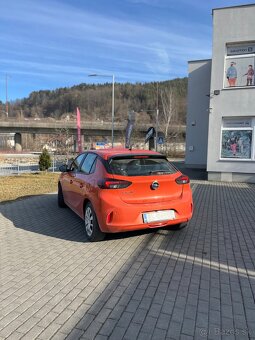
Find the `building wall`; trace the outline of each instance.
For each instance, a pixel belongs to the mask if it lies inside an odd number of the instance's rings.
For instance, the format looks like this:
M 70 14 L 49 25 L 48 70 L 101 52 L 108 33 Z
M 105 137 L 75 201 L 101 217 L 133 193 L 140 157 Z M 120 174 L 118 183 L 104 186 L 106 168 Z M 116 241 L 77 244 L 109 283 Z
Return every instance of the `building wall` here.
M 208 129 L 209 107 L 210 88 L 211 68 L 211 60 L 201 60 L 199 61 L 190 61 L 188 65 L 189 66 L 188 93 L 188 107 L 186 137 L 186 150 L 185 163 L 187 167 L 206 168 L 207 154 Z
M 251 148 L 252 160 L 245 159 L 241 160 L 234 154 L 233 158 L 228 159 L 222 158 L 222 142 L 223 138 L 222 129 L 223 120 L 228 118 L 237 119 L 245 118 L 253 122 L 253 140 L 255 130 L 254 126 L 255 118 L 255 86 L 239 86 L 244 85 L 246 77 L 239 73 L 237 86 L 227 88 L 226 77 L 227 67 L 231 60 L 237 61 L 238 66 L 245 62 L 250 63 L 251 58 L 242 59 L 236 59 L 232 55 L 233 59 L 225 61 L 227 53 L 227 46 L 241 44 L 240 46 L 255 43 L 255 27 L 254 23 L 255 13 L 255 5 L 243 6 L 221 9 L 217 9 L 213 11 L 213 41 L 211 85 L 211 94 L 216 90 L 220 90 L 218 95 L 212 95 L 210 101 L 209 127 L 208 142 L 207 169 L 209 179 L 225 180 L 230 181 L 243 179 L 249 182 L 255 182 L 254 140 L 252 141 Z

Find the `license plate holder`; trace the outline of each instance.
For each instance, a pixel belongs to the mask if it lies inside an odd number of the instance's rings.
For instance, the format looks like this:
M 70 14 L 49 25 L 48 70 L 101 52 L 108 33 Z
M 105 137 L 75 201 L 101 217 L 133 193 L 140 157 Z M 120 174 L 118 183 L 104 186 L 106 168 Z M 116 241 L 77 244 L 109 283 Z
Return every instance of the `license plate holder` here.
M 176 218 L 174 210 L 159 210 L 161 211 L 157 211 L 147 212 L 142 214 L 143 220 L 144 223 L 159 222 L 161 222 L 169 220 L 173 220 Z

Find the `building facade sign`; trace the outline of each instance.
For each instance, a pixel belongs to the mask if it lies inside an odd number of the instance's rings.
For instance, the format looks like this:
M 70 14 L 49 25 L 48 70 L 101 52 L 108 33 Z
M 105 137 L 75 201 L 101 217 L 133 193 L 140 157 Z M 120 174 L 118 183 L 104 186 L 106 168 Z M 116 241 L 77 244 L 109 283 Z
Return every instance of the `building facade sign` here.
M 243 118 L 239 119 L 223 118 L 223 128 L 236 128 L 251 127 L 251 119 L 247 118 L 248 119 Z
M 255 53 L 255 43 L 250 43 L 252 44 L 242 45 L 228 45 L 227 48 L 227 55 L 230 56 L 236 55 L 251 54 Z

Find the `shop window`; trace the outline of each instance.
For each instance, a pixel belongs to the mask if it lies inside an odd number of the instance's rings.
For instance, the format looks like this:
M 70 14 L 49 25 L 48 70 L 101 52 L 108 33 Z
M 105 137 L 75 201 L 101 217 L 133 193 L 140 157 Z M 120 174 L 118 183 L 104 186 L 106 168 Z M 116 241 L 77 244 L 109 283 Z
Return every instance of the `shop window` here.
M 250 43 L 238 44 L 229 44 L 226 46 L 225 69 L 224 88 L 229 88 L 242 87 L 255 86 L 255 73 L 254 69 L 255 61 L 255 42 Z
M 222 126 L 221 143 L 221 159 L 230 159 L 228 158 L 243 160 L 255 160 L 253 151 L 255 119 L 253 118 L 223 118 Z

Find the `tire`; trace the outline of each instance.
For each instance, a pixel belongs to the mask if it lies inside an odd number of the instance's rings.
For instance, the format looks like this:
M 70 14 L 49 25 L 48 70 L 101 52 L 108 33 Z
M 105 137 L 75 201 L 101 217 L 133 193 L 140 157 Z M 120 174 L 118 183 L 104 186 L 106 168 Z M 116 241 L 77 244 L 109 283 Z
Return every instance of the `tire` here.
M 61 184 L 59 182 L 58 187 L 58 206 L 61 208 L 65 208 L 66 206 L 63 195 Z
M 105 233 L 102 232 L 98 224 L 97 218 L 92 205 L 89 201 L 86 205 L 84 213 L 84 222 L 86 235 L 89 241 L 94 242 L 98 241 L 102 241 L 105 237 Z

